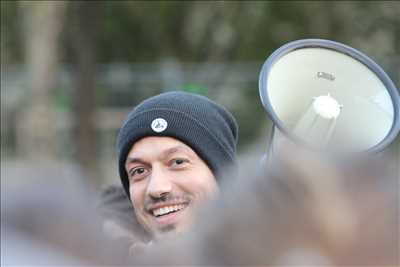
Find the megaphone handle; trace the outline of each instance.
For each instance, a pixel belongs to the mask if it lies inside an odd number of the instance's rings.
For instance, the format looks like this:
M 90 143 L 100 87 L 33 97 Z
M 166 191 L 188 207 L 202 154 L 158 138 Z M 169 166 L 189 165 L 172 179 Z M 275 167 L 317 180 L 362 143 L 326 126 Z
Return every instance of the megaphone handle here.
M 268 165 L 269 156 L 273 154 L 273 139 L 275 131 L 275 125 L 273 125 L 270 133 L 270 137 L 267 140 L 267 145 L 265 154 L 263 154 L 260 160 L 260 164 L 261 168 L 265 170 L 267 165 Z

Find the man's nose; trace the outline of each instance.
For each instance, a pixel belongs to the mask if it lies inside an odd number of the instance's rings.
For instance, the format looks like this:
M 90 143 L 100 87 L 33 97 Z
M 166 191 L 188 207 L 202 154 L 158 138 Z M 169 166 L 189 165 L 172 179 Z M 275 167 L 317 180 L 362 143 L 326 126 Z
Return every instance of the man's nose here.
M 147 194 L 153 198 L 160 198 L 167 195 L 171 192 L 172 188 L 172 185 L 170 180 L 168 176 L 162 169 L 154 168 L 153 169 L 151 175 L 151 176 L 147 189 Z

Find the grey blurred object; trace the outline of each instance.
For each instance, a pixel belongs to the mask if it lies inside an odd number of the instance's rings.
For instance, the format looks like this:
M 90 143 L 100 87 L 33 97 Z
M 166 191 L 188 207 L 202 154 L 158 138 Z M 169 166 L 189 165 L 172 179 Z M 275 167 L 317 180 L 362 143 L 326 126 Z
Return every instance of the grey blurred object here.
M 39 164 L 35 166 L 24 164 L 14 169 L 6 164 L 2 164 L 1 187 L 1 265 L 8 265 L 97 265 L 124 264 L 128 258 L 128 244 L 121 242 L 115 242 L 102 233 L 102 220 L 97 210 L 98 194 L 83 178 L 79 176 L 79 172 L 67 171 L 67 166 L 58 165 L 54 163 L 46 166 Z
M 124 234 L 137 230 L 129 226 L 133 219 L 130 214 L 132 208 L 126 198 L 121 187 L 111 187 L 105 190 L 100 205 L 103 217 L 98 213 L 99 193 L 83 182 L 77 173 L 53 164 L 51 168 L 25 165 L 12 172 L 9 167 L 2 164 L 1 187 L 1 265 L 126 265 L 220 265 L 294 265 L 378 265 L 399 266 L 399 238 L 398 234 L 399 216 L 398 162 L 385 159 L 379 161 L 375 158 L 370 162 L 349 162 L 348 166 L 335 167 L 318 158 L 290 149 L 280 154 L 283 158 L 277 158 L 268 174 L 260 173 L 254 164 L 243 166 L 236 184 L 230 186 L 221 197 L 201 212 L 195 228 L 186 236 L 174 236 L 158 244 L 153 244 L 128 256 L 132 243 L 130 238 L 125 238 Z M 110 238 L 104 235 L 104 216 L 115 222 L 116 226 L 128 231 Z
M 399 223 L 399 209 L 398 172 L 388 167 L 387 160 L 378 161 L 374 158 L 348 162 L 346 166 L 325 159 L 318 154 L 314 155 L 308 151 L 300 152 L 292 147 L 286 147 L 273 161 L 267 174 L 258 173 L 254 166 L 243 166 L 240 183 L 200 214 L 200 219 L 193 232 L 182 238 L 174 237 L 145 252 L 142 258 L 135 260 L 140 265 L 146 264 L 159 265 L 199 265 L 203 266 L 262 265 L 285 266 L 289 265 L 312 266 L 396 266 L 400 264 L 398 227 Z

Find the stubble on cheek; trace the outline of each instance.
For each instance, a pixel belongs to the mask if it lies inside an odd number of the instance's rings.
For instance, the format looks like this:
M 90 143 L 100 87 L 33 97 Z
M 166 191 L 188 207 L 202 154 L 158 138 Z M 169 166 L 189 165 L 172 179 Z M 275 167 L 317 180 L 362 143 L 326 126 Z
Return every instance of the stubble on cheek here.
M 143 227 L 145 231 L 151 234 L 152 234 L 151 220 L 152 219 L 147 216 L 151 216 L 145 212 L 147 211 L 142 210 L 140 213 L 136 211 L 135 212 L 134 216 L 135 216 L 138 223 Z

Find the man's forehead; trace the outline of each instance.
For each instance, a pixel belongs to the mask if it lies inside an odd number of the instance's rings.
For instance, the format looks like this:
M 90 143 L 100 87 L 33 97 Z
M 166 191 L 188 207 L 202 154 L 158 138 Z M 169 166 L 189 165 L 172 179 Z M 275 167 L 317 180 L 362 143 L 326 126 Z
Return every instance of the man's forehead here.
M 132 160 L 129 159 L 138 158 L 142 159 L 146 158 L 165 157 L 171 154 L 178 152 L 182 152 L 192 154 L 196 154 L 189 146 L 182 142 L 174 138 L 170 137 L 145 137 L 136 142 L 132 147 L 129 153 L 128 152 L 127 163 Z

